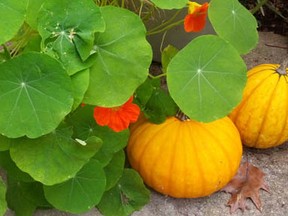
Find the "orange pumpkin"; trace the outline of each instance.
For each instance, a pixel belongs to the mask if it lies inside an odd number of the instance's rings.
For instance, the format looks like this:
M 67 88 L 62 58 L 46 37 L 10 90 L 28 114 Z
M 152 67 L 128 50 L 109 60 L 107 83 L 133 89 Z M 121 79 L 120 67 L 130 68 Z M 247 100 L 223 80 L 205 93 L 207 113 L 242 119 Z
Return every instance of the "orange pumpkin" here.
M 228 117 L 223 118 L 210 123 L 202 123 L 191 120 L 186 121 L 182 121 L 175 117 L 171 117 L 161 124 L 154 124 L 142 119 L 132 127 L 129 142 L 127 148 L 127 153 L 128 159 L 132 167 L 139 172 L 146 184 L 160 193 L 174 197 L 181 198 L 193 198 L 207 196 L 217 191 L 227 184 L 235 174 L 239 166 L 242 154 L 242 145 L 238 131 L 232 122 Z
M 266 148 L 278 146 L 288 139 L 288 85 L 287 68 L 285 69 L 278 64 L 263 64 L 255 67 L 248 71 L 248 79 L 247 84 L 244 90 L 242 102 L 235 108 L 229 116 L 237 127 L 240 133 L 243 144 L 249 147 L 262 148 Z

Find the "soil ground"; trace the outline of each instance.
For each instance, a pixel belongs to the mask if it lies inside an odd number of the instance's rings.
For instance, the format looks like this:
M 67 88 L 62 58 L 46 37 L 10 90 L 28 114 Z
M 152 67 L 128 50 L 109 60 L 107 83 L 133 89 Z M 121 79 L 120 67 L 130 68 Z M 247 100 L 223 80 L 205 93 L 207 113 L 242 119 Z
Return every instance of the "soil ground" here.
M 264 150 L 244 148 L 244 152 L 243 161 L 249 160 L 253 165 L 258 167 L 265 172 L 265 180 L 270 188 L 270 193 L 261 190 L 260 195 L 262 202 L 262 211 L 257 210 L 250 200 L 247 201 L 248 209 L 242 212 L 238 210 L 232 215 L 239 216 L 287 216 L 288 214 L 288 142 L 278 147 Z M 226 216 L 230 215 L 229 208 L 225 205 L 231 196 L 223 192 L 218 192 L 208 197 L 193 199 L 176 199 L 159 194 L 152 191 L 150 203 L 139 211 L 132 214 L 132 216 Z M 260 32 L 260 40 L 257 48 L 248 55 L 243 57 L 247 64 L 248 69 L 259 64 L 266 63 L 280 63 L 286 57 L 288 57 L 288 38 L 284 36 L 278 35 L 271 32 Z M 34 216 L 75 216 L 75 215 L 53 210 L 38 210 Z M 80 216 L 97 216 L 101 215 L 95 208 L 89 212 Z M 12 216 L 13 212 L 8 212 L 6 216 Z
M 288 36 L 288 1 L 286 0 L 268 0 L 259 10 L 255 11 L 254 15 L 256 18 L 258 22 L 258 30 L 261 31 L 269 31 L 273 32 L 277 34 L 284 35 Z M 253 10 L 259 2 L 264 1 L 262 0 L 240 0 L 241 3 L 247 8 L 251 10 Z

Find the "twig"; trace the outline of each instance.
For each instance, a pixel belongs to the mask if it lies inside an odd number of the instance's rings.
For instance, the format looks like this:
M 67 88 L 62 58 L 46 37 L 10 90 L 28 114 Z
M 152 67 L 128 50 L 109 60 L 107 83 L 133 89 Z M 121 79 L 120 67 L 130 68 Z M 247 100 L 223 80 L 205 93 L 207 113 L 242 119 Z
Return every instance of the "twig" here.
M 265 46 L 277 48 L 284 49 L 288 49 L 288 46 L 284 47 L 285 46 L 281 46 L 270 44 L 265 43 Z

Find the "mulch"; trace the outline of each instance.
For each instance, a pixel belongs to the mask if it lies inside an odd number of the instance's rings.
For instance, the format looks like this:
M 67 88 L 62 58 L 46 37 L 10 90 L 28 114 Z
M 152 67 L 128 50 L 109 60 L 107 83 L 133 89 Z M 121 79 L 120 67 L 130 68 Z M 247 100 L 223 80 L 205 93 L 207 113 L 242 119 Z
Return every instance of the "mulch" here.
M 267 31 L 286 36 L 288 36 L 288 0 L 268 0 L 266 4 L 262 6 L 263 7 L 254 14 L 258 22 L 258 26 L 259 26 L 258 30 L 261 31 L 267 32 Z M 257 0 L 240 0 L 240 1 L 244 6 L 250 10 L 252 10 L 257 4 Z

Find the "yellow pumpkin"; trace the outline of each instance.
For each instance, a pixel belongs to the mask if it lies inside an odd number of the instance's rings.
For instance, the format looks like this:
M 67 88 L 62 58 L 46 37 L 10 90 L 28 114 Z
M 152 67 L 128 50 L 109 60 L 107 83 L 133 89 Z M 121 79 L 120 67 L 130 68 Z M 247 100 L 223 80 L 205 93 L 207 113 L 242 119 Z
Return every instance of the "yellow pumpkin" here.
M 227 184 L 235 174 L 241 161 L 242 151 L 242 146 L 239 133 L 232 121 L 227 117 L 215 121 L 210 123 L 202 123 L 191 120 L 186 121 L 182 121 L 175 117 L 171 117 L 161 124 L 154 124 L 142 119 L 131 128 L 131 132 L 127 148 L 127 157 L 132 167 L 139 172 L 146 184 L 155 190 L 163 194 L 178 198 L 193 198 L 207 196 L 217 191 Z
M 241 102 L 232 112 L 229 116 L 235 124 L 240 133 L 243 144 L 249 147 L 262 148 L 266 148 L 278 146 L 288 139 L 288 84 L 287 69 L 280 72 L 280 64 L 263 64 L 255 67 L 248 71 L 248 81 L 243 94 L 243 98 Z

